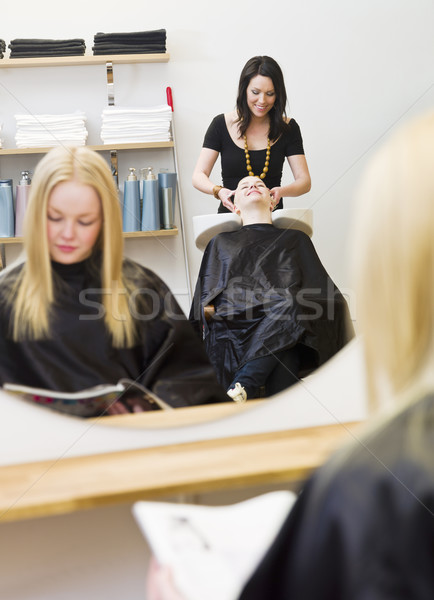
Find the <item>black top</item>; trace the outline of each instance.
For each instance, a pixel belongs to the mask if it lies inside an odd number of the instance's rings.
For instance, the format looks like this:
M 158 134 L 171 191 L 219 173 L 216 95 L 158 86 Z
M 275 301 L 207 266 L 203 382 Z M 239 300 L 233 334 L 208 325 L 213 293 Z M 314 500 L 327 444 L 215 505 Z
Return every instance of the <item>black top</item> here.
M 55 286 L 55 302 L 51 317 L 51 338 L 33 341 L 13 342 L 10 331 L 11 309 L 5 302 L 5 291 L 23 265 L 5 275 L 0 286 L 0 384 L 13 383 L 59 391 L 74 392 L 100 384 L 116 384 L 120 378 L 133 379 L 152 390 L 169 404 L 175 407 L 228 400 L 227 396 L 217 382 L 202 345 L 170 291 L 160 278 L 150 270 L 128 259 L 124 259 L 123 274 L 140 292 L 130 306 L 137 329 L 137 343 L 131 348 L 115 348 L 102 316 L 100 264 L 94 257 L 72 265 L 52 263 Z
M 346 344 L 353 334 L 346 301 L 326 272 L 309 237 L 300 231 L 279 229 L 270 224 L 251 224 L 237 231 L 218 234 L 208 244 L 203 256 L 190 315 L 190 319 L 199 334 L 204 333 L 205 348 L 222 385 L 227 388 L 238 369 L 250 360 L 299 345 L 302 373 L 306 374 L 325 362 Z M 203 317 L 203 308 L 209 304 L 215 305 L 215 318 L 207 323 Z
M 361 437 L 350 447 L 340 451 L 317 472 L 305 487 L 273 544 L 241 595 L 240 600 L 429 600 L 434 599 L 434 395 L 430 394 L 366 435 Z
M 221 157 L 222 181 L 225 188 L 235 190 L 240 180 L 248 175 L 244 149 L 236 145 L 230 135 L 225 120 L 224 114 L 220 114 L 213 119 L 205 135 L 203 147 L 211 149 L 220 153 Z M 294 155 L 304 155 L 303 142 L 299 126 L 293 118 L 288 122 L 288 131 L 279 138 L 271 147 L 269 170 L 263 181 L 269 189 L 281 185 L 282 172 L 285 158 Z M 265 164 L 266 148 L 262 150 L 249 150 L 251 164 L 254 174 L 258 176 L 262 173 Z M 218 212 L 230 212 L 221 204 Z

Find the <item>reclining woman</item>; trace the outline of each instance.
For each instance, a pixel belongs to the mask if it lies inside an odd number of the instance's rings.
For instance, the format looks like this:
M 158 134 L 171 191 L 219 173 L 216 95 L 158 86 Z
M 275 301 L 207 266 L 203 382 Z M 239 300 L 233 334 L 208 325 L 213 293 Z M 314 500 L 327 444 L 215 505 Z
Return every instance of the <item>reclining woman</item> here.
M 321 262 L 308 235 L 295 229 L 278 229 L 272 223 L 273 198 L 260 177 L 248 176 L 240 181 L 235 192 L 234 204 L 235 212 L 241 216 L 243 226 L 237 231 L 220 233 L 211 240 L 205 250 L 197 282 L 190 318 L 198 333 L 203 335 L 207 353 L 221 383 L 235 401 L 273 395 L 293 384 L 329 359 L 351 339 L 353 332 L 345 300 L 328 275 Z M 215 310 L 213 318 L 207 322 L 204 309 L 212 303 Z
M 54 148 L 37 165 L 26 215 L 24 238 L 26 261 L 3 274 L 0 291 L 0 384 L 11 383 L 66 392 L 73 392 L 101 384 L 117 383 L 122 378 L 132 379 L 145 386 L 173 407 L 228 400 L 224 391 L 219 385 L 201 344 L 168 288 L 155 273 L 131 260 L 124 259 L 121 215 L 117 191 L 108 165 L 102 157 L 88 148 Z M 113 412 L 127 411 L 129 407 L 117 402 Z

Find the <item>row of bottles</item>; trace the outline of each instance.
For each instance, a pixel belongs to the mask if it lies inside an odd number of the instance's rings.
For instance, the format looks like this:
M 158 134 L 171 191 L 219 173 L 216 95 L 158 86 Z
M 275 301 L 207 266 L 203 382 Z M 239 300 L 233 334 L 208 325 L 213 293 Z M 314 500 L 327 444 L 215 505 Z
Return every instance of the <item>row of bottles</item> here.
M 177 182 L 176 173 L 161 169 L 157 177 L 153 172 L 153 166 L 140 169 L 142 176 L 141 182 L 137 179 L 135 168 L 131 167 L 127 178 L 124 183 L 124 190 L 122 202 L 123 232 L 144 231 L 152 231 L 162 229 L 174 229 L 174 220 Z M 16 187 L 15 204 L 14 200 L 12 179 L 0 179 L 0 237 L 21 237 L 23 229 L 23 219 L 29 198 L 31 186 L 30 171 L 22 171 L 19 183 Z
M 22 236 L 23 220 L 29 197 L 31 185 L 30 171 L 22 171 L 19 183 L 16 187 L 15 207 L 14 208 L 13 187 L 13 179 L 0 179 L 0 237 L 18 237 Z
M 128 176 L 124 183 L 124 190 L 122 203 L 123 227 L 123 232 L 146 231 L 152 231 L 162 229 L 174 229 L 174 219 L 177 181 L 176 174 L 169 172 L 165 169 L 161 169 L 157 177 L 153 172 L 153 167 L 148 167 L 141 169 L 141 182 L 137 177 L 135 167 L 130 167 Z

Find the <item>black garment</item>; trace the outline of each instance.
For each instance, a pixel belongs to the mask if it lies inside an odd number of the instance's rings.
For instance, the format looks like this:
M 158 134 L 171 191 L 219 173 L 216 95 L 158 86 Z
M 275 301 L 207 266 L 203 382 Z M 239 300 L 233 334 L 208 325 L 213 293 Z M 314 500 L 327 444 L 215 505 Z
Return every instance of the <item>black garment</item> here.
M 11 41 L 9 45 L 11 58 L 19 58 L 53 56 L 77 56 L 84 55 L 85 51 L 85 40 L 80 38 L 67 39 L 63 40 L 26 38 L 18 38 Z
M 157 54 L 166 52 L 166 48 L 164 44 L 142 44 L 138 45 L 122 44 L 100 44 L 92 47 L 93 53 L 95 55 L 124 54 Z
M 166 40 L 166 29 L 160 29 L 158 30 L 153 30 L 133 32 L 117 32 L 109 33 L 99 32 L 94 35 L 94 41 L 99 43 L 100 42 L 135 43 L 143 42 L 146 43 L 158 43 L 156 42 L 164 43 Z
M 23 266 L 18 267 L 2 278 L 0 289 L 0 385 L 7 382 L 68 392 L 76 391 L 105 383 L 117 383 L 120 378 L 134 379 L 152 390 L 173 407 L 228 401 L 225 392 L 219 385 L 200 342 L 170 291 L 156 274 L 130 260 L 124 260 L 124 274 L 140 292 L 131 308 L 137 327 L 137 344 L 130 348 L 114 348 L 101 314 L 102 302 L 99 263 L 94 257 L 70 266 L 52 262 L 53 274 L 56 285 L 55 305 L 52 316 L 52 337 L 36 341 L 13 342 L 10 335 L 11 310 L 5 303 L 6 288 Z
M 240 600 L 430 600 L 434 597 L 434 395 L 430 394 L 405 410 L 347 449 L 342 450 L 314 475 L 305 487 L 272 546 L 241 594 Z
M 299 381 L 300 359 L 297 347 L 292 347 L 275 353 L 250 360 L 235 373 L 232 383 L 228 387 L 228 389 L 234 388 L 236 383 L 240 383 L 245 390 L 248 399 L 263 397 L 269 397 L 282 391 L 288 388 Z
M 205 135 L 203 147 L 211 149 L 220 153 L 221 157 L 222 181 L 225 188 L 235 190 L 240 180 L 248 175 L 244 149 L 237 146 L 232 139 L 227 128 L 224 114 L 220 114 L 213 119 Z M 289 156 L 304 154 L 303 142 L 299 126 L 293 118 L 288 125 L 288 132 L 280 137 L 271 147 L 269 170 L 263 181 L 269 189 L 280 185 L 285 158 Z M 265 164 L 266 149 L 261 150 L 249 150 L 252 169 L 257 177 L 261 174 Z M 217 212 L 231 212 L 221 204 Z M 280 201 L 278 208 L 283 208 Z
M 97 33 L 94 37 L 94 46 L 92 47 L 93 55 L 116 54 L 159 53 L 166 53 L 166 29 L 160 29 L 154 30 L 138 32 L 112 33 Z
M 346 302 L 323 267 L 309 237 L 300 231 L 278 229 L 270 224 L 246 225 L 237 231 L 222 233 L 212 239 L 205 250 L 201 265 L 190 315 L 190 319 L 199 334 L 203 334 L 206 351 L 222 385 L 227 388 L 237 370 L 250 360 L 299 345 L 301 374 L 305 375 L 326 361 L 345 345 L 353 335 Z M 202 311 L 207 304 L 214 304 L 216 312 L 215 317 L 207 324 Z

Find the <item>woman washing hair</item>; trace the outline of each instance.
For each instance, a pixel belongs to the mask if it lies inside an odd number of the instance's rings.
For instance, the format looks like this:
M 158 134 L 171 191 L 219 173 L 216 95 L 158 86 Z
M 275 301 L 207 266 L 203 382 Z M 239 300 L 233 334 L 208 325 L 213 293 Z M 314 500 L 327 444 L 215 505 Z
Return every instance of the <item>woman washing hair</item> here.
M 275 60 L 268 56 L 255 56 L 246 63 L 240 75 L 236 106 L 236 110 L 215 117 L 207 130 L 202 148 L 192 178 L 194 187 L 206 194 L 212 194 L 217 200 L 221 201 L 218 212 L 230 212 L 234 210 L 231 198 L 240 180 L 247 175 L 255 175 L 260 177 L 271 192 L 273 207 L 283 208 L 282 198 L 300 196 L 310 190 L 311 183 L 299 126 L 295 120 L 286 116 L 287 95 L 281 68 Z M 223 186 L 214 184 L 209 177 L 220 153 L 221 158 L 222 178 Z M 285 185 L 281 183 L 283 166 L 286 157 L 295 181 Z
M 167 286 L 151 270 L 123 257 L 122 225 L 118 196 L 109 167 L 102 157 L 88 148 L 54 148 L 39 162 L 33 179 L 31 197 L 25 219 L 24 245 L 26 256 L 24 263 L 8 271 L 2 278 L 0 292 L 0 384 L 12 383 L 65 392 L 74 392 L 100 384 L 116 383 L 124 377 L 145 385 L 173 407 L 219 401 L 225 399 L 199 342 Z

